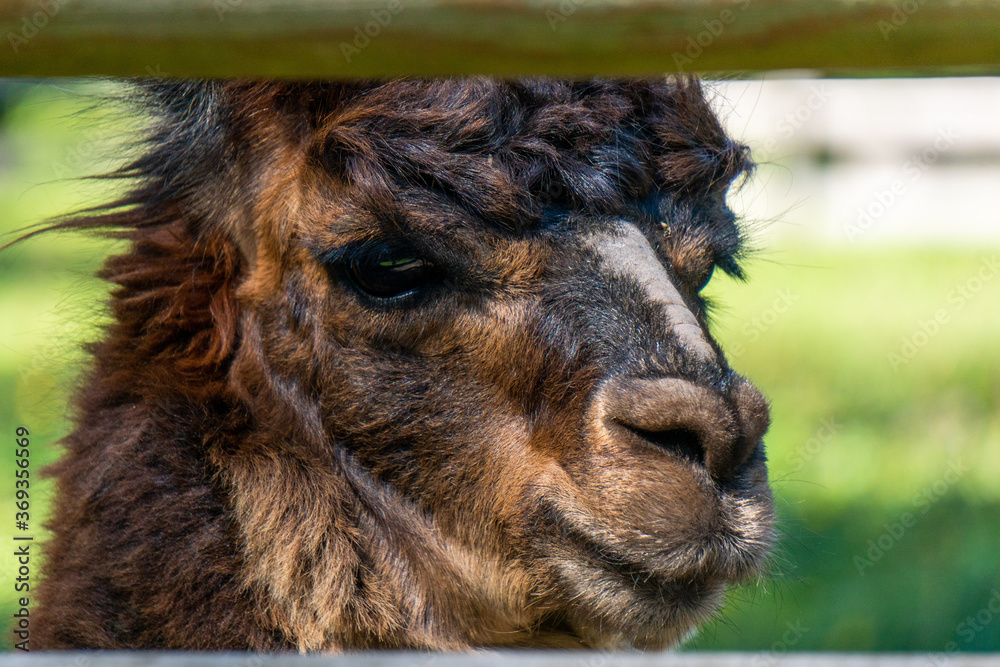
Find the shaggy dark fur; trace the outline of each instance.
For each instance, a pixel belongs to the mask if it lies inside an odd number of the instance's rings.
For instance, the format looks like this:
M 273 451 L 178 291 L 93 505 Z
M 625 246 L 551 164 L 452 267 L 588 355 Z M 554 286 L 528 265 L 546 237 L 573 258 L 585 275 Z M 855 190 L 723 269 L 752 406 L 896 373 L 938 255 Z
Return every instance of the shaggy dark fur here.
M 131 242 L 126 253 L 109 259 L 101 275 L 112 283 L 113 321 L 94 354 L 65 457 L 51 470 L 59 487 L 34 638 L 39 648 L 345 649 L 371 647 L 462 648 L 485 645 L 660 647 L 676 642 L 715 608 L 726 585 L 755 574 L 770 544 L 772 513 L 760 439 L 768 424 L 767 405 L 753 387 L 732 372 L 706 330 L 700 290 L 716 266 L 737 276 L 741 234 L 724 198 L 730 183 L 751 167 L 745 147 L 728 140 L 695 81 L 505 81 L 468 79 L 361 83 L 157 82 L 136 84 L 133 100 L 154 116 L 148 145 L 118 176 L 136 179 L 132 192 L 106 209 L 55 227 L 113 230 Z

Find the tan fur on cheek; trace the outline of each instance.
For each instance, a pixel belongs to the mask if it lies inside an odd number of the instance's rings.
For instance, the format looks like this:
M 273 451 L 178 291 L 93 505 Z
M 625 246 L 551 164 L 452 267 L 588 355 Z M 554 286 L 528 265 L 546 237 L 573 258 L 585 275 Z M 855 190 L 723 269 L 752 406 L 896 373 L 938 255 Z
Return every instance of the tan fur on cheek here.
M 285 461 L 261 461 L 257 466 L 231 471 L 230 482 L 234 491 L 236 516 L 246 552 L 246 585 L 251 589 L 264 592 L 261 602 L 268 609 L 273 623 L 295 642 L 301 651 L 338 649 L 346 647 L 352 637 L 334 635 L 330 629 L 353 629 L 355 634 L 363 626 L 377 641 L 385 641 L 398 634 L 403 624 L 394 599 L 383 586 L 371 581 L 373 573 L 361 560 L 355 548 L 358 537 L 356 528 L 339 519 L 343 508 L 338 506 L 338 481 L 318 470 L 289 471 Z M 356 588 L 363 581 L 375 583 L 367 589 L 363 604 L 358 598 Z M 349 497 L 347 489 L 339 489 L 345 499 Z
M 315 468 L 288 466 L 289 462 L 272 459 L 228 472 L 236 500 L 235 510 L 246 556 L 245 586 L 260 593 L 273 623 L 303 651 L 338 650 L 364 647 L 458 649 L 477 644 L 504 644 L 526 639 L 527 624 L 517 609 L 524 609 L 523 594 L 510 595 L 524 588 L 524 583 L 453 541 L 446 540 L 418 514 L 404 512 L 409 531 L 391 536 L 367 508 L 356 504 L 343 480 Z
M 244 587 L 256 593 L 271 622 L 303 651 L 342 650 L 362 647 L 460 649 L 475 645 L 499 645 L 527 641 L 534 623 L 526 614 L 531 581 L 495 547 L 496 536 L 469 519 L 468 514 L 496 515 L 492 494 L 470 495 L 469 500 L 490 505 L 476 509 L 464 500 L 433 514 L 420 511 L 412 502 L 376 480 L 337 444 L 326 444 L 322 430 L 299 423 L 294 444 L 279 432 L 257 435 L 240 456 L 217 458 L 234 500 L 235 518 L 244 552 Z M 275 373 L 251 370 L 270 355 L 246 355 L 236 367 L 249 384 L 247 393 L 268 394 L 273 406 L 290 401 L 299 417 L 319 414 L 309 406 L 311 399 L 292 388 L 273 385 Z M 512 477 L 486 467 L 485 477 L 510 484 Z M 260 344 L 260 338 L 249 336 L 244 349 Z M 511 491 L 500 497 L 519 498 Z M 492 435 L 503 442 L 504 432 Z

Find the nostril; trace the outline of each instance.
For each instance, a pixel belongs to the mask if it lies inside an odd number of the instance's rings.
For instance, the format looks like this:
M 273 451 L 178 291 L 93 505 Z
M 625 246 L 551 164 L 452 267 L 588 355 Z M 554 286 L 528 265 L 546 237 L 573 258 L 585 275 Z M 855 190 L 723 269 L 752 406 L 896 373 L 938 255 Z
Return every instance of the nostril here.
M 689 462 L 705 466 L 705 451 L 699 435 L 694 431 L 687 428 L 676 428 L 653 431 L 625 426 L 631 431 L 646 441 Z
M 701 466 L 716 480 L 728 480 L 741 469 L 756 443 L 745 436 L 760 429 L 747 429 L 740 417 L 730 408 L 724 395 L 680 378 L 659 378 L 655 379 L 615 378 L 603 386 L 598 397 L 596 416 L 609 426 L 629 433 L 633 440 L 637 437 L 646 443 Z

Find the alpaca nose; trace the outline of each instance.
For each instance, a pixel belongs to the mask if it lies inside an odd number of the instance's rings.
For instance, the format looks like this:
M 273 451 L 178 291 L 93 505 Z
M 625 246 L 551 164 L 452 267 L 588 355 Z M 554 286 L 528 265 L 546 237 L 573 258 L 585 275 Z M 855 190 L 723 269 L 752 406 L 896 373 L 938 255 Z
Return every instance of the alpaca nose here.
M 742 377 L 734 375 L 728 391 L 723 394 L 679 378 L 638 379 L 632 378 L 618 378 L 610 381 L 602 388 L 599 403 L 604 424 L 613 432 L 626 432 L 670 453 L 703 465 L 712 477 L 720 481 L 731 479 L 745 467 L 770 423 L 768 404 L 760 392 Z

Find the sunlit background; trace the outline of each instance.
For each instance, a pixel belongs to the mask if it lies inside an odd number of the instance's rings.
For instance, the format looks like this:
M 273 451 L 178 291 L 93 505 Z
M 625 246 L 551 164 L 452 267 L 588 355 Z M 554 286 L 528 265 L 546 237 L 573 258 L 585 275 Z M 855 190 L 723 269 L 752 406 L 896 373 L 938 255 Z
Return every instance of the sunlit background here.
M 736 369 L 752 378 L 773 401 L 773 425 L 766 441 L 782 532 L 769 577 L 733 592 L 725 612 L 690 641 L 687 648 L 755 650 L 760 664 L 787 650 L 980 651 L 1000 648 L 1000 268 L 1000 79 L 827 80 L 771 77 L 713 85 L 717 107 L 735 136 L 750 144 L 760 167 L 750 182 L 732 195 L 733 206 L 744 214 L 751 237 L 747 284 L 718 276 L 708 288 L 714 302 L 714 328 Z M 18 424 L 31 430 L 33 472 L 59 454 L 55 441 L 67 430 L 67 397 L 86 358 L 79 348 L 101 324 L 104 285 L 90 276 L 113 244 L 81 236 L 47 235 L 0 252 L 0 433 L 12 450 L 0 462 L 0 501 L 13 519 L 13 437 Z M 79 178 L 105 169 L 122 155 L 118 144 L 134 124 L 99 103 L 104 84 L 47 81 L 0 84 L 0 231 L 8 232 L 108 197 L 108 185 Z M 6 552 L 0 560 L 0 614 L 12 618 L 15 560 Z M 50 487 L 32 498 L 32 531 L 38 540 Z M 13 520 L 0 521 L 0 537 L 11 538 Z

